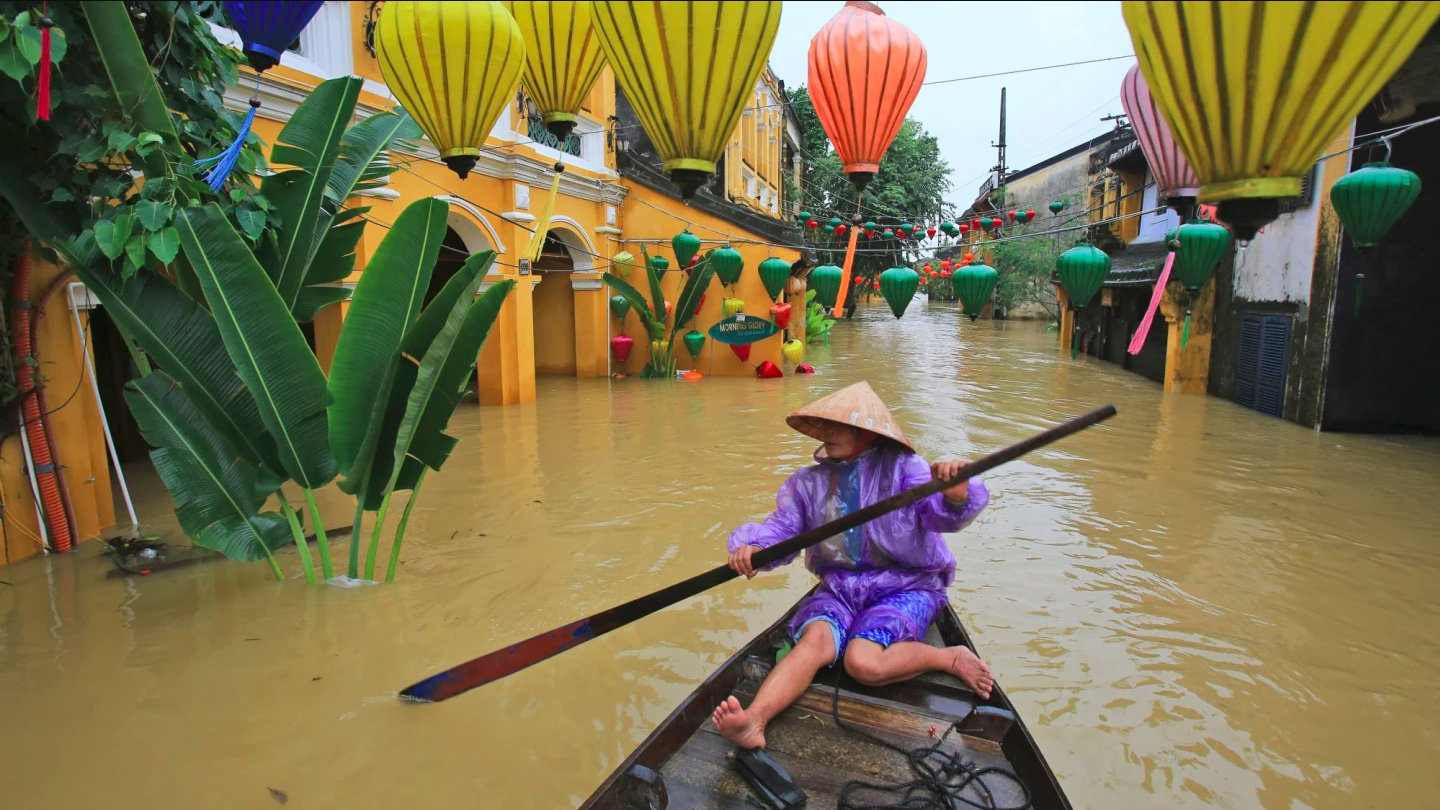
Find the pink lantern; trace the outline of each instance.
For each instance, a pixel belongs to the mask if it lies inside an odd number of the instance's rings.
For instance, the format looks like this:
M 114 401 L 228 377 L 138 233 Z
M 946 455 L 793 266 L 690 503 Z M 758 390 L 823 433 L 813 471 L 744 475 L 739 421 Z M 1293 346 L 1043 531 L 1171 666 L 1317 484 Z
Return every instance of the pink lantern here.
M 624 363 L 628 358 L 633 347 L 634 341 L 631 337 L 624 335 L 617 335 L 610 340 L 611 347 L 614 354 L 619 362 Z
M 1167 123 L 1155 105 L 1145 80 L 1137 64 L 1131 68 L 1122 82 L 1121 101 L 1157 185 L 1158 197 L 1163 200 L 1198 197 L 1200 182 L 1175 140 Z

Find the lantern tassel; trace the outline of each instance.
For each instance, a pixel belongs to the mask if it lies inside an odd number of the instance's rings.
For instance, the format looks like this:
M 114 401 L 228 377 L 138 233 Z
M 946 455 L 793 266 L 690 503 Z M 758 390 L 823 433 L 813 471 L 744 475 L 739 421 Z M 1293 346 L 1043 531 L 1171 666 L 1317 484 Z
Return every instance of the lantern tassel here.
M 1185 318 L 1182 334 L 1182 349 L 1188 346 L 1188 338 L 1190 333 L 1191 317 L 1191 313 L 1187 311 Z
M 1077 329 L 1072 335 L 1072 360 L 1078 358 L 1078 353 L 1079 335 Z
M 1356 273 L 1355 301 L 1354 306 L 1354 317 L 1358 319 L 1360 316 L 1364 282 L 1364 273 Z
M 564 164 L 558 161 L 554 166 L 554 174 L 547 198 L 535 223 L 535 229 L 523 255 L 533 263 L 539 260 L 554 211 L 555 203 L 561 178 L 564 171 Z
M 1130 355 L 1138 355 L 1142 349 L 1165 291 L 1175 259 L 1175 254 L 1172 250 L 1168 254 L 1148 307 L 1127 350 Z
M 196 161 L 194 165 L 200 167 L 213 164 L 204 179 L 211 189 L 218 194 L 236 165 L 250 133 L 256 113 L 260 106 L 259 92 L 260 76 L 257 74 L 255 95 L 249 101 L 250 109 L 236 134 L 234 141 L 222 152 L 214 156 Z
M 833 313 L 836 318 L 842 317 L 855 257 L 859 233 L 861 229 L 859 223 L 852 221 L 846 255 L 842 270 L 841 282 Z M 857 200 L 857 210 L 855 220 L 859 219 L 859 203 Z
M 41 49 L 39 71 L 36 94 L 37 98 L 36 120 L 47 121 L 51 119 L 51 77 L 52 29 L 55 23 L 46 15 L 40 20 L 41 32 Z

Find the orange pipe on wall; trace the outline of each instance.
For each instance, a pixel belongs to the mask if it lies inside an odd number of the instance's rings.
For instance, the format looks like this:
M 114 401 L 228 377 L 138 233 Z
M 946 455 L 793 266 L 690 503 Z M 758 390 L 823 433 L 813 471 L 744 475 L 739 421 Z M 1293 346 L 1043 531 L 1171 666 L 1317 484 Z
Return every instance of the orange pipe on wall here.
M 39 487 L 42 507 L 56 551 L 65 552 L 73 549 L 72 525 L 68 519 L 61 494 L 57 468 L 50 451 L 50 446 L 42 420 L 42 412 L 35 386 L 31 324 L 32 317 L 29 287 L 32 259 L 28 250 L 23 250 L 17 259 L 11 293 L 12 335 L 17 361 L 17 386 L 21 394 L 22 428 L 26 433 L 31 449 L 33 467 Z

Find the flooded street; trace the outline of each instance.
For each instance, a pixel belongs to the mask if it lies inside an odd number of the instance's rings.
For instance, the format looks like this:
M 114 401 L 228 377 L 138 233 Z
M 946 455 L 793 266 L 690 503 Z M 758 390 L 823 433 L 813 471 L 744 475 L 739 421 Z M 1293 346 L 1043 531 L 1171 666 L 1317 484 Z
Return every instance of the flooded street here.
M 394 692 L 424 675 L 719 565 L 729 529 L 768 512 L 780 481 L 811 457 L 814 441 L 784 427 L 785 412 L 859 379 L 869 379 L 928 458 L 980 456 L 1106 401 L 1120 409 L 1113 421 L 989 474 L 992 505 L 969 530 L 949 538 L 961 564 L 950 598 L 1078 808 L 1330 808 L 1423 806 L 1439 786 L 1440 722 L 1440 547 L 1440 440 L 1319 434 L 1209 396 L 1162 396 L 1158 385 L 1109 365 L 1060 355 L 1054 334 L 1035 324 L 961 321 L 952 307 L 916 301 L 903 321 L 872 305 L 809 354 L 820 375 L 773 382 L 713 377 L 697 383 L 542 378 L 537 404 L 504 409 L 461 406 L 450 431 L 464 440 L 442 473 L 432 476 L 411 519 L 401 572 L 393 585 L 350 590 L 304 587 L 293 549 L 280 558 L 293 582 L 274 583 L 263 564 L 209 563 L 132 580 L 110 579 L 97 543 L 72 556 L 28 560 L 5 569 L 0 594 L 0 803 L 9 808 L 272 808 L 271 788 L 300 808 L 562 808 L 578 804 L 711 670 L 782 613 L 812 582 L 801 566 L 734 583 L 444 705 L 401 705 Z M 140 508 L 151 533 L 181 543 L 157 480 L 140 479 Z M 326 520 L 341 526 L 350 513 L 338 496 L 326 502 Z

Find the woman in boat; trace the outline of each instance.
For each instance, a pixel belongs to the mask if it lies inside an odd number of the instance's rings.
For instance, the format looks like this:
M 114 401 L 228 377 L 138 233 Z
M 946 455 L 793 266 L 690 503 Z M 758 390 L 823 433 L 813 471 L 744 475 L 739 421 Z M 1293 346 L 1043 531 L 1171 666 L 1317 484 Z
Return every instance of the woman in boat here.
M 922 639 L 944 604 L 956 561 L 940 534 L 964 529 L 988 503 L 988 493 L 979 479 L 971 479 L 906 507 L 806 549 L 806 567 L 822 581 L 819 590 L 799 605 L 788 629 L 796 644 L 771 671 L 749 707 L 743 708 L 733 695 L 720 704 L 712 718 L 720 733 L 741 748 L 763 747 L 766 724 L 805 692 L 820 669 L 843 661 L 846 673 L 861 683 L 879 687 L 937 670 L 960 677 L 982 698 L 988 697 L 994 682 L 987 665 L 965 646 L 945 648 L 928 645 Z M 882 401 L 864 381 L 823 398 L 787 416 L 789 426 L 824 443 L 815 452 L 816 464 L 799 470 L 780 487 L 776 511 L 763 522 L 741 525 L 729 537 L 729 566 L 750 578 L 757 573 L 750 561 L 755 552 L 927 481 L 953 478 L 964 467 L 961 461 L 928 464 L 917 454 Z

